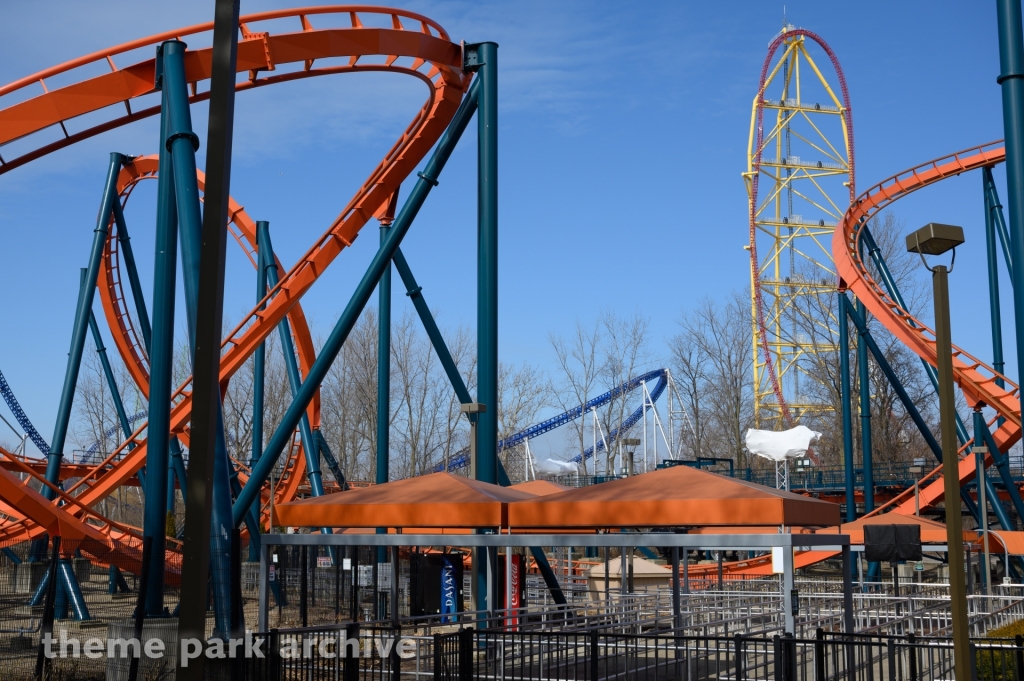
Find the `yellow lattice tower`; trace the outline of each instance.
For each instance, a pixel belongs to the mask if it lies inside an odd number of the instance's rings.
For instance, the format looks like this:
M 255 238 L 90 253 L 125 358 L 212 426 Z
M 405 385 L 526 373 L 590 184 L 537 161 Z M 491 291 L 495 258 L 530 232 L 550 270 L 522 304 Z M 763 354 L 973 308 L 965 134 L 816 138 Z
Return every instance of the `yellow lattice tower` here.
M 753 375 L 756 427 L 776 429 L 793 426 L 802 416 L 832 410 L 830 405 L 811 397 L 815 392 L 807 382 L 819 380 L 808 372 L 810 354 L 835 350 L 834 298 L 837 280 L 831 256 L 831 233 L 854 196 L 854 167 L 852 119 L 845 80 L 839 62 L 824 40 L 810 32 L 787 25 L 769 46 L 753 107 L 749 137 L 747 171 L 743 174 L 748 193 L 753 345 Z M 816 44 L 830 60 L 839 86 L 839 97 L 807 49 Z

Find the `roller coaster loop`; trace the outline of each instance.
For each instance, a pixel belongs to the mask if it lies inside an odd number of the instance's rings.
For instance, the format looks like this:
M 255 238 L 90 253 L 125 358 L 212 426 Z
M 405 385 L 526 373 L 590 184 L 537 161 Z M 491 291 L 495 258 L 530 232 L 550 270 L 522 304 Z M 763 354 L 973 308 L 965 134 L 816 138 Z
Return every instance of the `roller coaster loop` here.
M 271 292 L 230 332 L 224 343 L 221 379 L 224 384 L 260 346 L 344 248 L 350 246 L 364 225 L 380 213 L 399 184 L 412 173 L 445 131 L 463 97 L 472 76 L 463 71 L 462 50 L 437 23 L 421 15 L 405 11 L 365 6 L 326 6 L 272 11 L 241 17 L 237 70 L 250 76 L 237 82 L 238 91 L 309 77 L 357 72 L 389 72 L 415 77 L 427 86 L 427 99 L 403 133 L 330 226 Z M 181 38 L 200 45 L 211 33 L 212 23 L 171 31 L 98 52 L 27 77 L 0 88 L 0 145 L 20 139 L 28 150 L 13 158 L 0 158 L 0 174 L 89 137 L 158 113 L 159 105 L 132 111 L 132 101 L 156 92 L 153 58 L 120 69 L 113 61 L 118 55 Z M 27 483 L 38 477 L 29 466 L 19 467 L 25 481 L 0 468 L 0 495 L 17 513 L 0 524 L 0 541 L 20 541 L 61 527 L 66 536 L 88 536 L 104 544 L 104 560 L 132 563 L 138 555 L 109 540 L 113 533 L 136 536 L 131 528 L 116 528 L 91 507 L 128 481 L 146 461 L 145 425 L 141 425 L 117 449 L 65 491 L 51 490 L 65 506 L 49 502 Z M 126 314 L 109 303 L 124 301 L 118 281 L 109 278 L 116 268 L 100 269 L 101 298 L 118 348 L 137 384 L 145 393 L 148 381 L 143 350 L 132 332 L 121 333 Z M 210 47 L 198 47 L 185 53 L 185 66 L 191 103 L 207 99 L 210 93 L 200 88 L 210 77 Z M 170 430 L 187 442 L 191 402 L 191 380 L 174 391 Z M 282 27 L 281 20 L 295 20 L 297 32 L 256 32 L 253 25 L 274 20 L 274 31 Z M 40 141 L 34 133 L 53 127 L 63 134 L 56 142 Z M 295 463 L 287 485 L 297 485 L 303 466 L 302 456 L 290 456 Z M 49 90 L 46 81 L 70 72 L 73 83 Z M 104 65 L 110 70 L 97 76 L 84 74 L 78 67 Z M 130 175 L 135 161 L 122 171 L 121 188 L 131 183 Z M 84 115 L 100 111 L 108 120 L 97 123 Z M 25 91 L 30 85 L 42 88 L 36 97 Z M 335 27 L 314 27 L 313 22 L 326 24 L 331 20 L 333 14 Z M 263 490 L 260 506 L 269 502 L 269 493 Z M 86 124 L 78 130 L 68 129 L 80 121 Z

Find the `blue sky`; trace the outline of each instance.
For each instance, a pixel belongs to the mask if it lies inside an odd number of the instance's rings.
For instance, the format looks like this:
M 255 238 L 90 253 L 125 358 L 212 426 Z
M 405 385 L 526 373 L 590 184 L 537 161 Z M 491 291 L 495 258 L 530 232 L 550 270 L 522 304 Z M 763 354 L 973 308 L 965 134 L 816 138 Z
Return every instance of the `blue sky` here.
M 494 40 L 501 45 L 500 182 L 501 282 L 500 353 L 504 360 L 554 369 L 548 334 L 567 334 L 577 319 L 590 322 L 604 309 L 649 316 L 655 355 L 664 356 L 680 312 L 704 296 L 720 297 L 746 285 L 746 196 L 740 174 L 744 170 L 750 107 L 768 43 L 781 26 L 783 3 L 415 2 L 401 5 L 437 20 L 456 41 Z M 834 48 L 847 75 L 854 117 L 858 185 L 862 188 L 932 157 L 1003 137 L 994 3 L 971 2 L 789 2 L 784 3 L 790 23 L 817 32 Z M 393 76 L 359 75 L 286 84 L 238 96 L 232 195 L 257 219 L 270 219 L 279 257 L 289 266 L 322 232 L 423 103 L 423 85 Z M 155 153 L 156 119 L 115 130 L 0 177 L 0 238 L 7 291 L 0 299 L 5 331 L 0 338 L 0 367 L 44 437 L 49 440 L 65 366 L 80 268 L 86 263 L 108 152 Z M 212 18 L 212 1 L 80 3 L 18 0 L 6 3 L 0 31 L 0 81 L 5 83 L 94 50 Z M 442 325 L 473 325 L 475 310 L 475 142 L 468 137 L 456 153 L 402 247 Z M 932 221 L 964 225 L 969 243 L 961 249 L 953 277 L 954 341 L 984 358 L 989 356 L 980 175 L 963 176 L 897 204 L 897 214 L 910 228 Z M 331 267 L 303 302 L 317 332 L 326 334 L 374 251 L 375 228 Z M 127 213 L 147 292 L 151 292 L 154 189 L 134 195 Z M 252 274 L 235 251 L 229 258 L 226 316 L 235 320 L 251 306 Z M 288 1 L 243 0 L 242 13 L 288 6 Z M 205 137 L 205 105 L 193 109 L 196 132 Z

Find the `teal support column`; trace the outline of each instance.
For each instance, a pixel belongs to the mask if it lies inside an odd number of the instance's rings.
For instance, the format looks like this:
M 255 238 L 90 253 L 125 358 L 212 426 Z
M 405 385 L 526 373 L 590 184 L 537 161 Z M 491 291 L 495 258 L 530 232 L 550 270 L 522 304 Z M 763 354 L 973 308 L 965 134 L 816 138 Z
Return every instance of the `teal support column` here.
M 175 519 L 176 500 L 175 489 L 175 478 L 176 476 L 172 460 L 168 464 L 166 498 L 165 535 L 169 533 L 166 530 L 170 530 Z M 171 536 L 176 536 L 176 532 L 177 528 L 175 523 L 172 530 L 169 534 Z
M 478 383 L 477 401 L 486 405 L 487 411 L 477 415 L 476 478 L 491 483 L 497 483 L 498 354 L 498 94 L 497 43 L 485 42 L 476 46 L 479 64 L 477 76 L 481 83 L 478 105 L 478 297 L 477 321 Z
M 313 437 L 307 413 L 304 412 L 299 424 L 300 436 L 306 461 L 308 478 L 312 497 L 318 497 L 323 495 L 322 475 L 319 454 L 319 448 Z M 278 326 L 286 370 L 293 399 L 299 393 L 302 383 L 298 367 L 289 321 L 286 316 Z M 259 237 L 264 244 L 260 251 L 267 277 L 267 283 L 272 288 L 277 285 L 279 279 L 278 270 L 269 231 L 269 223 L 263 222 L 266 227 Z M 330 533 L 325 527 L 324 532 Z
M 136 263 L 130 238 L 120 203 L 115 200 L 113 204 L 113 209 L 121 258 L 128 276 L 129 281 L 146 352 L 150 352 L 151 344 L 151 324 Z
M 263 423 L 265 392 L 265 343 L 261 342 L 254 353 L 253 388 L 252 441 L 250 467 L 254 466 L 262 456 L 263 448 Z M 256 294 L 257 304 L 267 296 L 267 268 L 263 254 L 264 246 L 269 239 L 262 238 L 264 233 L 269 234 L 269 223 L 265 221 L 257 221 L 257 275 Z M 264 309 L 266 304 L 262 304 L 259 309 Z
M 992 182 L 991 168 L 987 167 L 983 169 L 983 178 L 985 217 L 986 249 L 988 272 L 990 315 L 993 352 L 993 368 L 1000 374 L 1005 374 L 1005 364 L 1003 356 L 1003 349 L 1000 302 L 998 258 L 995 227 L 994 209 L 988 188 Z M 1006 386 L 1002 378 L 996 378 L 996 384 L 1002 388 Z
M 314 439 L 318 447 L 320 456 L 327 465 L 339 486 L 340 491 L 345 491 L 347 488 L 347 481 L 338 461 L 329 447 L 321 429 L 314 429 L 313 434 Z
M 70 607 L 73 619 L 77 621 L 84 621 L 92 619 L 87 605 L 70 560 L 62 558 L 58 562 L 59 589 L 63 591 L 66 604 Z
M 108 387 L 118 420 L 125 438 L 129 438 L 132 433 L 132 428 L 125 410 L 106 350 L 94 313 L 90 309 L 89 314 L 89 325 L 96 349 Z M 82 267 L 80 284 L 83 295 L 87 280 L 87 270 Z M 130 449 L 134 449 L 134 445 L 129 445 Z
M 422 293 L 422 288 L 417 282 L 401 250 L 397 249 L 393 262 L 407 290 L 406 294 L 411 300 L 419 316 L 439 360 L 461 404 L 472 403 L 472 399 L 456 364 L 431 313 Z
M 446 131 L 435 147 L 434 152 L 416 181 L 407 201 L 393 223 L 384 242 L 378 250 L 307 374 L 306 378 L 267 444 L 262 457 L 253 469 L 249 481 L 237 498 L 233 510 L 234 521 L 237 526 L 257 499 L 261 488 L 287 445 L 296 426 L 318 387 L 324 379 L 382 276 L 432 188 L 438 184 L 437 179 L 476 110 L 476 95 L 479 90 L 479 81 L 474 81 Z
M 133 432 L 121 398 L 98 326 L 94 315 L 90 310 L 89 324 L 101 365 L 122 431 L 126 439 L 130 437 Z M 132 444 L 129 448 L 135 448 Z
M 1018 364 L 1018 376 L 1024 376 L 1024 267 L 1018 266 L 1024 259 L 1024 31 L 1022 33 L 1021 0 L 996 0 L 997 10 L 1000 58 L 1000 74 L 996 80 L 1001 86 L 1006 160 L 1007 192 L 1011 260 L 1018 265 L 1011 270 L 1013 289 L 1015 320 L 1015 336 Z
M 874 491 L 873 460 L 870 403 L 870 375 L 868 363 L 867 330 L 867 313 L 863 303 L 858 300 L 855 304 L 856 310 L 865 323 L 859 331 L 857 346 L 859 394 L 859 407 L 860 411 L 862 463 L 864 482 L 864 513 L 870 513 L 874 508 Z M 880 574 L 880 564 L 872 561 L 868 566 L 868 581 L 877 581 Z M 864 253 L 864 241 L 860 244 L 861 258 Z
M 848 307 L 850 303 L 846 293 L 842 292 L 839 297 L 839 342 L 841 385 L 841 397 L 845 483 L 846 491 L 846 522 L 856 521 L 855 478 L 854 456 L 853 449 L 853 428 L 851 402 L 852 398 L 851 391 L 849 356 L 849 336 Z
M 89 284 L 79 297 L 75 318 L 64 382 L 58 409 L 54 432 L 47 458 L 46 480 L 55 486 L 59 481 L 61 464 L 81 363 L 88 326 L 88 321 L 94 299 L 95 289 L 104 246 L 107 238 L 111 214 L 117 195 L 117 180 L 124 158 L 120 153 L 111 153 L 104 189 L 90 253 L 86 276 Z M 43 487 L 42 492 L 47 499 L 53 499 L 55 494 L 50 487 Z
M 392 268 L 390 262 L 386 267 L 378 283 L 377 396 L 376 459 L 375 482 L 380 485 L 390 480 L 390 357 L 391 333 L 391 276 Z M 380 223 L 380 244 L 383 245 L 386 239 L 391 220 L 383 219 Z M 388 553 L 383 546 L 377 548 L 377 563 L 387 562 Z M 386 528 L 378 527 L 375 532 L 382 534 L 388 532 Z
M 985 531 L 989 530 L 988 515 L 988 506 L 990 505 L 994 508 L 1001 505 L 999 499 L 988 498 L 982 504 L 983 494 L 987 497 L 988 491 L 986 483 L 988 479 L 985 463 L 985 453 L 975 450 L 974 455 L 976 470 L 975 486 L 979 511 L 982 516 L 982 522 L 977 529 Z M 974 450 L 986 445 L 983 433 L 987 428 L 981 406 L 973 411 Z M 990 567 L 988 554 L 979 551 L 979 565 L 983 568 L 979 570 L 981 593 L 990 592 L 990 573 L 985 568 Z
M 151 321 L 128 230 L 120 202 L 115 201 L 113 205 L 114 220 L 117 228 L 117 236 L 122 263 L 127 274 L 144 347 L 148 358 L 152 348 L 152 334 Z M 184 470 L 180 457 L 181 453 L 177 438 L 173 437 L 171 441 L 171 458 L 167 474 L 166 515 L 165 527 L 174 519 L 175 507 L 174 481 L 177 474 L 176 465 L 181 465 L 180 485 L 183 492 L 185 488 Z M 126 433 L 125 437 L 130 436 L 130 424 L 126 426 L 127 418 L 121 418 L 122 428 Z M 118 395 L 115 403 L 120 415 L 124 410 Z M 175 447 L 177 448 L 178 458 L 177 462 L 173 459 Z M 111 378 L 107 381 L 111 383 L 111 391 L 115 389 Z M 145 488 L 144 476 L 140 483 Z
M 389 468 L 390 394 L 390 366 L 391 306 L 391 264 L 387 263 L 378 284 L 378 336 L 377 359 L 377 393 L 376 466 L 375 482 L 380 485 L 389 481 Z M 380 245 L 385 243 L 391 221 L 383 220 L 380 225 Z M 383 547 L 377 551 L 379 556 L 383 555 Z
M 158 177 L 152 327 L 150 353 L 150 382 L 148 411 L 147 459 L 151 467 L 158 464 L 171 445 L 170 424 L 171 396 L 173 392 L 174 331 L 178 228 L 171 153 L 164 142 L 170 133 L 166 88 L 162 96 L 161 119 L 160 172 Z M 163 614 L 166 513 L 166 459 L 158 476 L 148 476 L 146 500 L 159 499 L 162 503 L 146 503 L 144 519 L 144 536 L 151 538 L 151 560 L 146 582 L 145 612 L 149 616 L 159 616 Z M 161 485 L 157 491 L 152 485 Z
M 161 45 L 163 64 L 163 87 L 169 120 L 169 126 L 165 144 L 171 152 L 174 188 L 180 232 L 182 276 L 185 293 L 190 346 L 194 354 L 199 290 L 202 220 L 197 179 L 195 154 L 199 147 L 198 136 L 193 132 L 184 67 L 185 44 L 179 41 L 167 41 Z M 231 491 L 231 466 L 224 437 L 222 415 L 218 406 L 216 445 L 214 454 L 210 548 L 210 562 L 213 584 L 216 636 L 229 637 L 231 629 L 231 519 L 232 496 Z M 154 483 L 151 488 L 165 494 L 167 481 L 161 479 L 159 487 Z M 166 508 L 166 499 L 160 498 L 161 510 Z M 166 475 L 166 461 L 162 472 Z
M 862 461 L 864 476 L 864 513 L 869 513 L 874 509 L 873 462 L 870 403 L 870 374 L 868 364 L 868 349 L 864 334 L 860 332 L 857 347 L 859 382 L 859 404 L 860 408 Z M 856 306 L 858 312 L 866 323 L 867 318 L 865 306 L 858 300 Z
M 261 457 L 263 450 L 264 424 L 263 420 L 265 405 L 265 358 L 266 352 L 265 343 L 261 342 L 254 353 L 253 384 L 253 407 L 251 427 L 252 436 L 250 465 L 251 469 Z M 267 267 L 262 251 L 263 245 L 260 241 L 260 235 L 264 232 L 269 233 L 269 223 L 265 221 L 257 221 L 257 271 L 256 298 L 258 304 L 267 296 Z M 256 542 L 250 541 L 249 561 L 253 562 L 259 560 L 258 550 Z M 259 309 L 264 309 L 266 304 L 262 304 Z M 250 517 L 254 514 L 250 508 Z
M 1010 239 L 997 189 L 990 168 L 983 168 L 983 178 L 985 182 L 985 191 L 995 230 L 998 237 L 1006 266 L 1012 282 L 1013 274 L 1013 263 L 1010 251 Z
M 477 75 L 481 83 L 478 105 L 478 212 L 477 352 L 478 370 L 477 402 L 486 405 L 486 411 L 476 415 L 475 479 L 491 483 L 497 483 L 498 353 L 498 82 L 497 43 L 486 42 L 476 45 Z M 477 609 L 491 611 L 493 594 L 487 591 L 490 551 L 477 548 L 475 555 L 477 582 L 474 586 L 475 592 L 484 596 L 477 599 Z M 495 573 L 490 583 L 497 582 Z
M 187 475 L 184 464 L 182 447 L 176 436 L 170 439 L 170 447 L 171 465 L 178 483 L 182 498 L 183 505 L 187 500 Z

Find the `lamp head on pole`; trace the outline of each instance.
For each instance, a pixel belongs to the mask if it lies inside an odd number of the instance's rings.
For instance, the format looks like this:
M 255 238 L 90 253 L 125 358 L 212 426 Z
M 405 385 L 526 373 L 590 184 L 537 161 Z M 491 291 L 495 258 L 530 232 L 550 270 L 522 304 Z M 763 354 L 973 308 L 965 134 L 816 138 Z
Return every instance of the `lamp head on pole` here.
M 959 226 L 936 223 L 929 223 L 906 237 L 907 252 L 925 255 L 940 255 L 964 243 L 965 241 L 963 229 Z
M 932 270 L 924 259 L 924 255 L 940 255 L 951 250 L 955 262 L 955 248 L 965 242 L 963 229 L 959 226 L 936 223 L 929 223 L 906 237 L 907 252 L 919 254 L 927 269 Z M 951 262 L 949 270 L 952 271 L 953 264 Z

